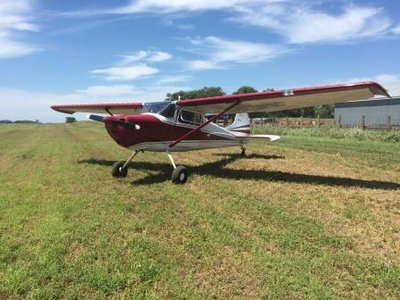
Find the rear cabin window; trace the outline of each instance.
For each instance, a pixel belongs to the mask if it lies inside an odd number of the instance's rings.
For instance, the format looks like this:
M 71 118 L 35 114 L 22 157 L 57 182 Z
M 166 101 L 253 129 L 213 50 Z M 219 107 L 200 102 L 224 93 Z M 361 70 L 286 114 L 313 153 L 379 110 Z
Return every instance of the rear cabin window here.
M 192 112 L 187 110 L 181 109 L 180 111 L 179 118 L 179 122 L 189 124 L 198 126 L 199 125 L 202 123 L 202 115 L 197 113 Z

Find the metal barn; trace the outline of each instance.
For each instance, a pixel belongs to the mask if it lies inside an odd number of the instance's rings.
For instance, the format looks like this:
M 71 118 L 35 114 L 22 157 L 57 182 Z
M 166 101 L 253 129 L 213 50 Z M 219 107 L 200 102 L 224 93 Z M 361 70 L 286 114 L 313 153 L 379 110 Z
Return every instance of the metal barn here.
M 345 127 L 379 128 L 394 129 L 400 129 L 400 97 L 396 97 L 394 98 L 386 98 L 369 100 L 352 102 L 336 104 L 334 112 L 335 120 L 335 124 Z

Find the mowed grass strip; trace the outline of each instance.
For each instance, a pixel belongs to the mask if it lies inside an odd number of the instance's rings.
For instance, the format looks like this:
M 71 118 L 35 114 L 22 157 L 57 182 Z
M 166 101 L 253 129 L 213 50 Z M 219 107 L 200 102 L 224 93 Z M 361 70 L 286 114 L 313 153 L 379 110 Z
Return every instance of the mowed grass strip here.
M 101 124 L 79 123 L 77 124 L 0 126 L 0 177 L 0 298 L 67 299 L 96 298 L 171 299 L 253 299 L 324 298 L 329 299 L 354 298 L 397 299 L 400 294 L 400 189 L 399 160 L 400 148 L 399 144 L 309 137 L 286 136 L 276 143 L 255 143 L 249 145 L 247 158 L 240 158 L 238 149 L 221 149 L 175 154 L 176 163 L 188 166 L 191 174 L 187 185 L 173 185 L 170 181 L 171 166 L 165 154 L 141 153 L 131 165 L 127 179 L 117 180 L 109 176 L 113 161 L 125 159 L 130 154 L 110 139 Z

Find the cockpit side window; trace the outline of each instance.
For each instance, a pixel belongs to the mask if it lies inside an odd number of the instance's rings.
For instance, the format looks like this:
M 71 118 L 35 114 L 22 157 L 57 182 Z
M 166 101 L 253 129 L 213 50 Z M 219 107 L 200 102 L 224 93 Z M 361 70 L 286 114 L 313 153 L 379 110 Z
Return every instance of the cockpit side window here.
M 165 117 L 165 118 L 172 119 L 174 118 L 176 109 L 176 106 L 173 102 L 162 109 L 159 113 L 161 115 Z
M 194 112 L 183 109 L 181 109 L 179 115 L 179 119 L 178 117 L 179 122 L 188 124 L 195 125 L 197 126 L 201 124 L 203 118 L 201 114 L 195 113 Z

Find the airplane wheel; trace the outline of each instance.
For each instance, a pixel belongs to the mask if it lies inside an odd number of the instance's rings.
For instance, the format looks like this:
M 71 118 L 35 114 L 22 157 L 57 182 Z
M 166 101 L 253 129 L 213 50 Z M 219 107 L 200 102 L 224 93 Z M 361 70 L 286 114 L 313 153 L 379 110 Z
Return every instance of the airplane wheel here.
M 186 168 L 183 166 L 177 166 L 176 169 L 173 170 L 171 178 L 173 183 L 178 184 L 184 184 L 187 180 L 188 176 L 188 172 Z
M 128 171 L 127 167 L 123 168 L 122 168 L 125 163 L 121 161 L 119 162 L 115 162 L 112 167 L 111 173 L 113 177 L 117 177 L 122 178 L 127 176 Z

